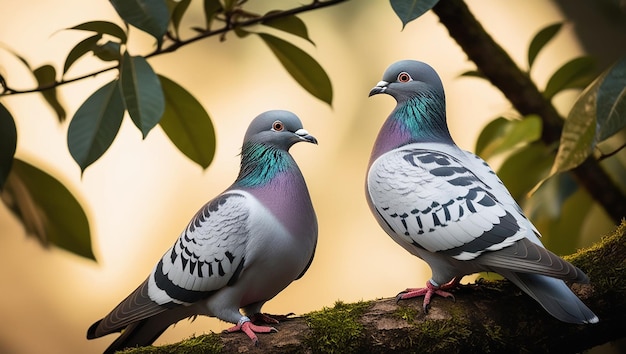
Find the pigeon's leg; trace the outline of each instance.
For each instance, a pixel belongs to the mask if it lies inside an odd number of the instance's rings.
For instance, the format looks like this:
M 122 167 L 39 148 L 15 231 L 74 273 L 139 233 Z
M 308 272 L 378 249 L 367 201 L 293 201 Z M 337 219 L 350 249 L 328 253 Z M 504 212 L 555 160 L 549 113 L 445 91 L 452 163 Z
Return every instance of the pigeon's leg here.
M 244 315 L 249 316 L 252 323 L 258 323 L 275 324 L 288 319 L 290 315 L 291 317 L 295 313 L 291 313 L 284 315 L 278 315 L 263 313 L 261 311 L 262 306 L 264 305 L 265 301 L 261 301 L 249 305 L 243 308 Z
M 263 326 L 258 326 L 253 324 L 248 317 L 244 316 L 238 321 L 237 325 L 232 327 L 225 330 L 224 333 L 231 333 L 241 331 L 245 333 L 253 342 L 256 345 L 258 345 L 258 339 L 255 333 L 264 333 L 277 332 L 277 329 L 273 327 Z
M 296 315 L 293 313 L 289 313 L 285 315 L 272 315 L 264 313 L 256 312 L 258 313 L 254 313 L 251 317 L 251 322 L 256 323 L 260 322 L 268 324 L 276 324 L 281 322 L 282 321 L 289 319 L 289 315 L 290 316 Z
M 422 288 L 409 288 L 404 291 L 400 292 L 396 297 L 396 302 L 402 300 L 420 296 L 424 296 L 423 307 L 424 312 L 428 314 L 428 310 L 430 307 L 430 301 L 432 296 L 436 294 L 443 297 L 447 297 L 452 298 L 453 302 L 455 300 L 454 295 L 446 291 L 457 287 L 461 278 L 455 277 L 449 282 L 440 286 L 433 283 L 432 279 L 426 282 L 426 287 Z

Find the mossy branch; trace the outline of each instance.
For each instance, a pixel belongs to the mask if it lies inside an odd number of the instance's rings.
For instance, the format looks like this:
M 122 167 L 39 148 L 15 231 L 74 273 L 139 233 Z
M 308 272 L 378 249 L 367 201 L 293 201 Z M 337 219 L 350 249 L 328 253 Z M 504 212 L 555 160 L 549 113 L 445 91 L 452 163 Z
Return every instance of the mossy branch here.
M 600 317 L 600 323 L 592 325 L 573 325 L 560 322 L 549 315 L 533 300 L 507 281 L 483 282 L 464 286 L 455 292 L 456 302 L 435 296 L 429 314 L 423 314 L 420 300 L 406 300 L 398 304 L 391 298 L 353 304 L 337 303 L 333 308 L 327 308 L 285 321 L 275 326 L 280 332 L 261 336 L 259 346 L 255 347 L 247 337 L 241 333 L 204 335 L 166 346 L 131 349 L 124 353 L 270 353 L 403 353 L 413 352 L 424 353 L 549 352 L 568 353 L 579 352 L 607 342 L 626 337 L 626 330 L 622 325 L 626 320 L 626 220 L 615 231 L 593 247 L 580 251 L 567 259 L 589 274 L 592 283 L 586 285 L 574 284 L 573 291 Z

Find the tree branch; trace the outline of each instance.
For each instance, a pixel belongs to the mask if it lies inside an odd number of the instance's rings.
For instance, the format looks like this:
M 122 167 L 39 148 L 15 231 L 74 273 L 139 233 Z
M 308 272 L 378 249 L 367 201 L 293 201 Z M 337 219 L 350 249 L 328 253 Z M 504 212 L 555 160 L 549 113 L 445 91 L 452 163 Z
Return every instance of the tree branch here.
M 506 51 L 495 42 L 476 19 L 462 0 L 438 1 L 433 10 L 442 23 L 468 56 L 491 83 L 499 89 L 512 104 L 517 111 L 524 115 L 537 114 L 542 118 L 543 124 L 542 140 L 545 144 L 550 145 L 559 142 L 563 126 L 563 120 L 550 101 L 546 100 L 527 73 L 521 70 L 509 56 Z M 626 214 L 626 197 L 601 167 L 597 161 L 590 157 L 582 164 L 576 168 L 572 172 L 579 182 L 613 219 L 617 224 Z
M 587 273 L 591 280 L 589 285 L 574 284 L 573 291 L 600 317 L 600 323 L 592 325 L 574 325 L 561 322 L 550 316 L 533 300 L 507 281 L 487 282 L 464 286 L 455 292 L 456 302 L 439 297 L 434 298 L 429 314 L 425 315 L 421 311 L 422 301 L 413 299 L 397 303 L 391 298 L 356 304 L 336 304 L 334 308 L 325 309 L 283 322 L 275 326 L 280 332 L 260 336 L 259 347 L 254 347 L 248 337 L 240 333 L 204 335 L 167 346 L 132 349 L 124 353 L 182 353 L 193 352 L 216 353 L 302 353 L 306 352 L 365 353 L 400 353 L 417 352 L 421 353 L 546 352 L 570 353 L 579 352 L 607 342 L 626 337 L 626 330 L 622 325 L 626 319 L 626 220 L 613 233 L 591 248 L 579 252 L 568 259 Z
M 166 37 L 172 42 L 167 46 L 161 47 L 146 55 L 145 58 L 148 58 L 173 52 L 182 47 L 203 39 L 218 35 L 222 35 L 239 27 L 247 27 L 275 19 L 282 18 L 338 4 L 348 0 L 328 0 L 324 1 L 318 0 L 314 0 L 310 4 L 301 6 L 283 11 L 271 12 L 263 16 L 256 17 L 243 21 L 229 22 L 224 26 L 215 30 L 208 30 L 188 39 L 182 40 L 175 39 L 171 37 Z M 64 79 L 48 84 L 39 86 L 35 88 L 19 90 L 11 88 L 6 84 L 6 80 L 0 76 L 0 83 L 3 90 L 0 93 L 0 97 L 5 96 L 31 93 L 44 91 L 101 74 L 118 68 L 119 66 L 115 65 L 70 79 Z

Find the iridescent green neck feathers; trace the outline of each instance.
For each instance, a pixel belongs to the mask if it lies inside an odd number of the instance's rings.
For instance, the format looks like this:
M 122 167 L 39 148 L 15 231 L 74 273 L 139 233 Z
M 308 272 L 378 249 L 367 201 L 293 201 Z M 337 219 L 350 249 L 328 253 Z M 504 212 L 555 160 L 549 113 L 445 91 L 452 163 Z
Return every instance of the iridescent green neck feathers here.
M 401 102 L 399 102 L 395 110 L 391 113 L 390 119 L 396 121 L 395 123 L 399 124 L 398 129 L 404 129 L 411 137 L 412 142 L 452 140 L 447 125 L 445 111 L 445 102 L 443 98 L 438 96 L 434 91 L 430 91 L 416 95 Z
M 287 151 L 278 148 L 273 145 L 254 142 L 247 142 L 243 144 L 241 156 L 241 168 L 235 184 L 242 187 L 256 187 L 265 185 L 281 172 L 285 171 L 294 163 L 293 160 Z

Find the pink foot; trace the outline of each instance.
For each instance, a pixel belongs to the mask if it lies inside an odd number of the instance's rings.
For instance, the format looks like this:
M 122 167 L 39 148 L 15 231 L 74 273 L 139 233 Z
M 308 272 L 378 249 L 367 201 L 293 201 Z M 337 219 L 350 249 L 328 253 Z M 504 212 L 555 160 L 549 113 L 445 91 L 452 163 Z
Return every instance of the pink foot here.
M 248 317 L 244 316 L 239 320 L 236 326 L 234 326 L 225 330 L 224 333 L 231 333 L 241 331 L 245 333 L 253 342 L 256 345 L 258 345 L 258 339 L 255 333 L 263 333 L 278 332 L 274 327 L 262 326 L 258 326 L 253 324 Z
M 459 282 L 455 277 L 453 280 L 445 284 L 440 286 L 436 286 L 429 280 L 426 284 L 426 288 L 409 288 L 404 291 L 400 292 L 396 297 L 396 302 L 399 302 L 401 300 L 408 299 L 420 296 L 424 296 L 423 307 L 424 313 L 428 313 L 428 309 L 430 308 L 430 301 L 433 295 L 437 295 L 448 298 L 452 298 L 453 302 L 455 300 L 454 295 L 444 290 L 456 288 Z

